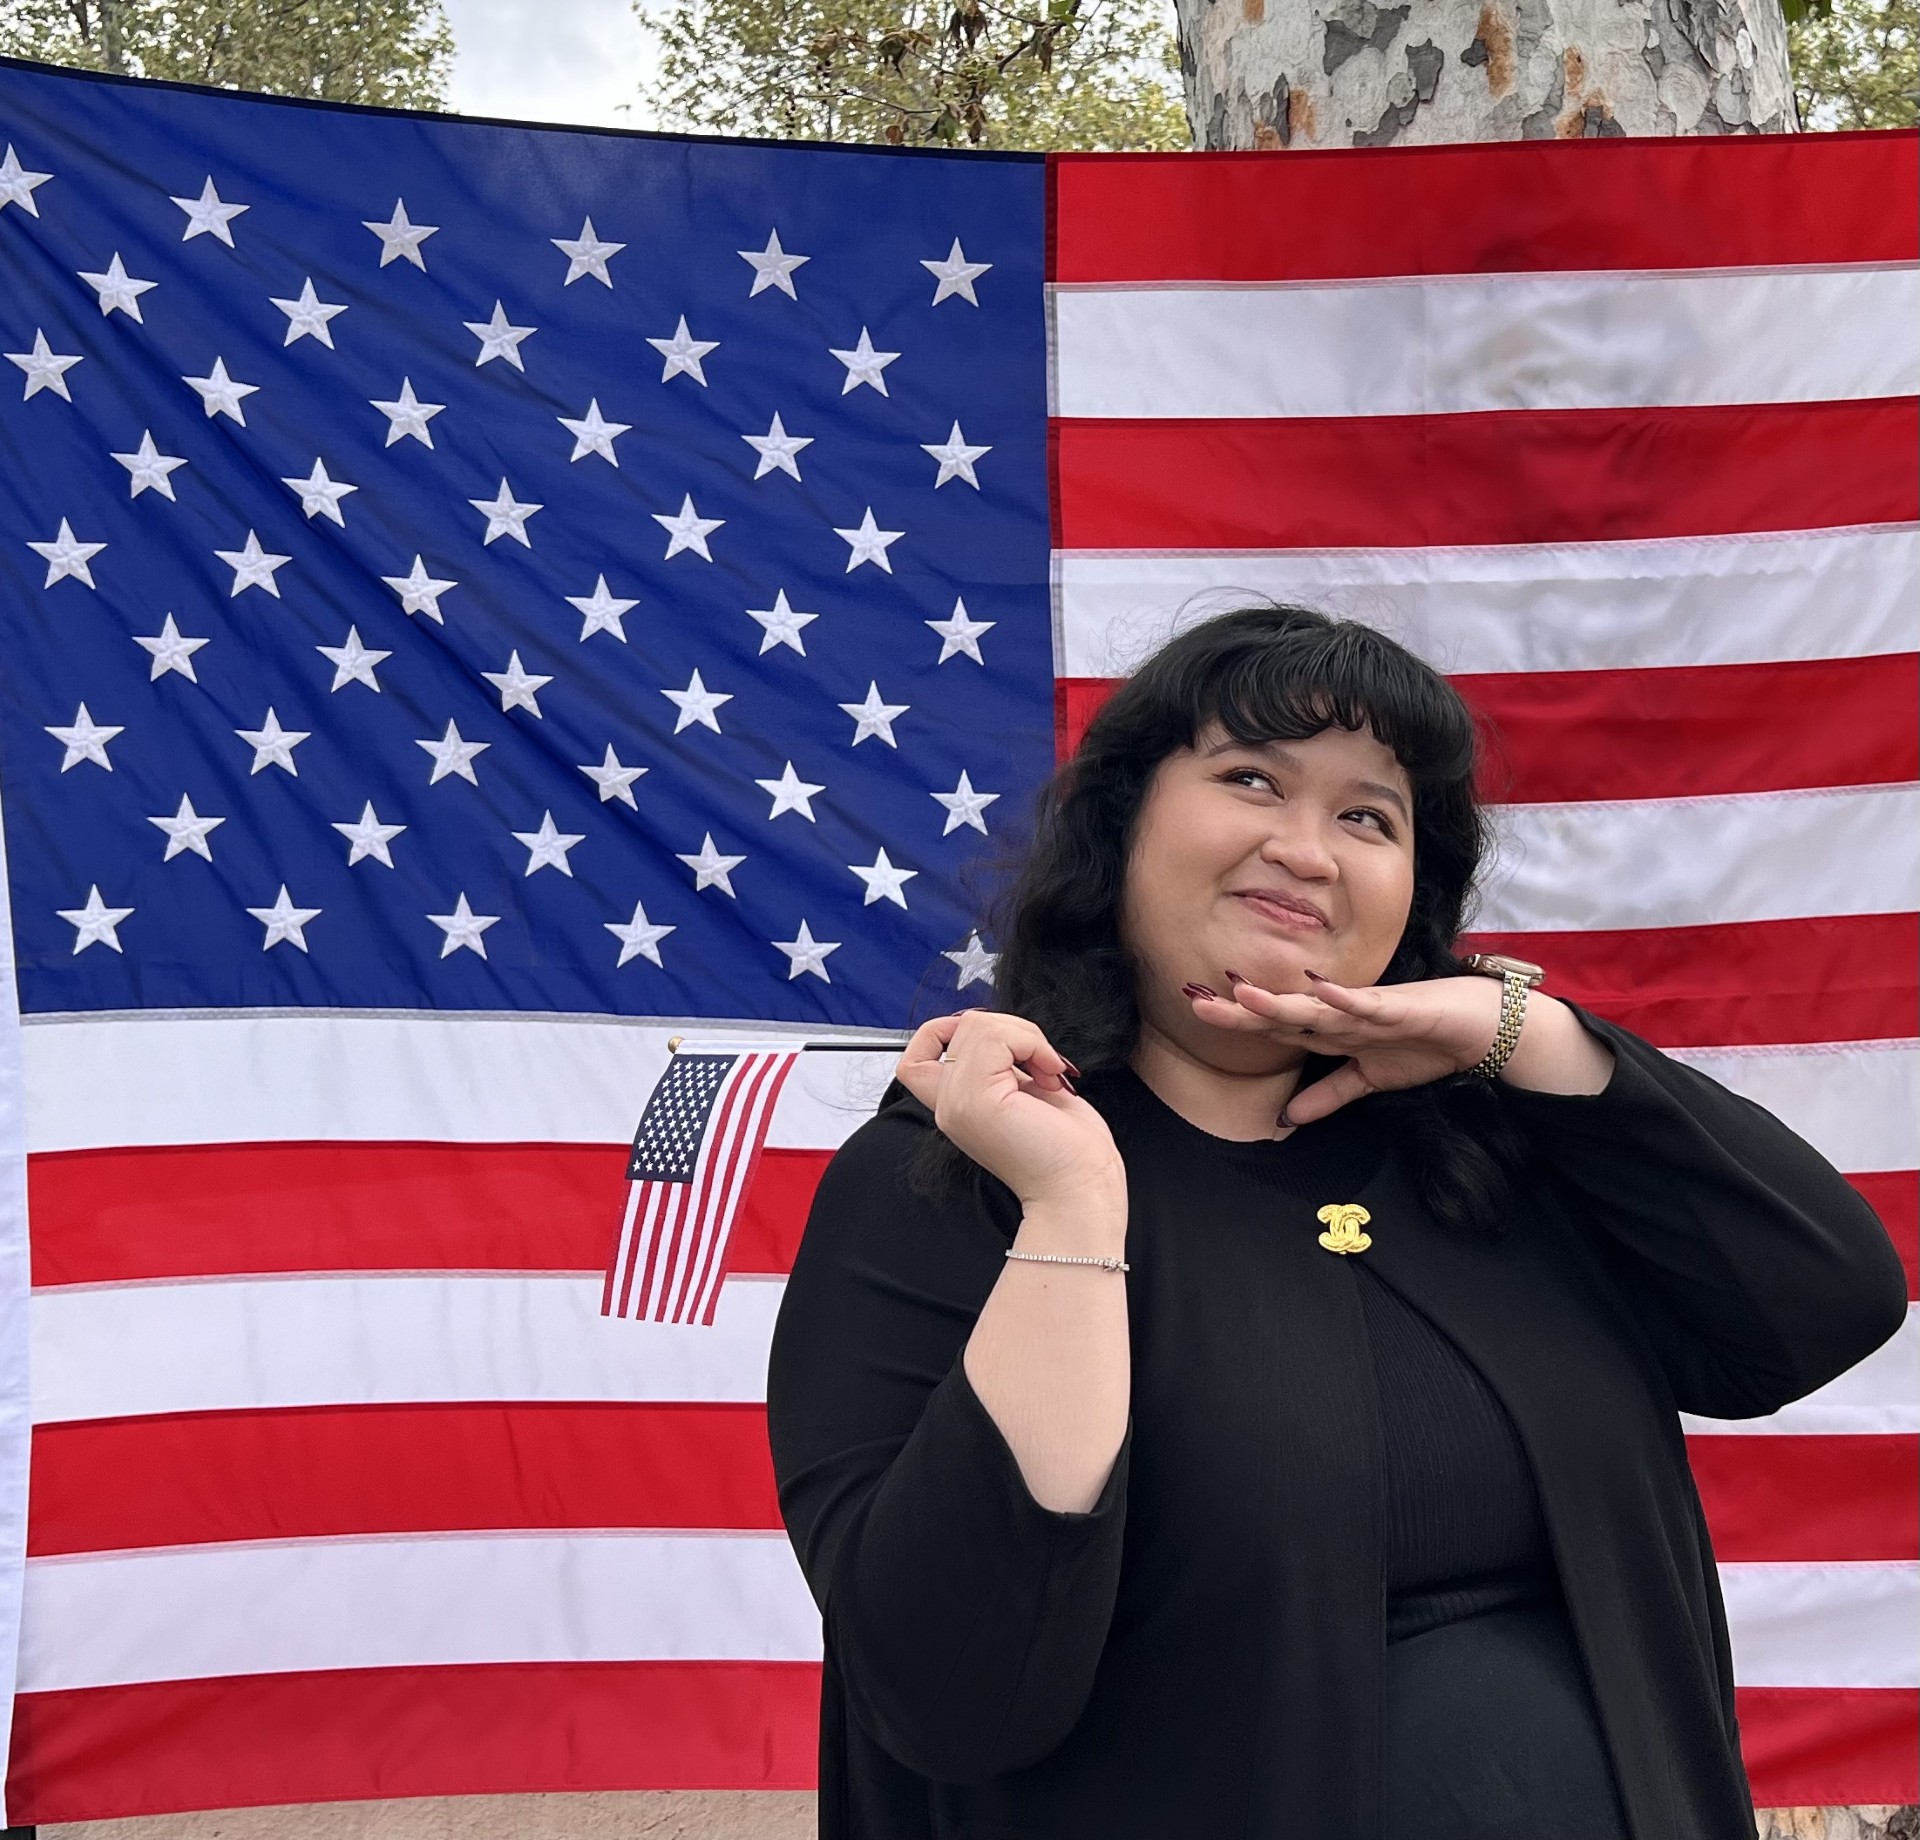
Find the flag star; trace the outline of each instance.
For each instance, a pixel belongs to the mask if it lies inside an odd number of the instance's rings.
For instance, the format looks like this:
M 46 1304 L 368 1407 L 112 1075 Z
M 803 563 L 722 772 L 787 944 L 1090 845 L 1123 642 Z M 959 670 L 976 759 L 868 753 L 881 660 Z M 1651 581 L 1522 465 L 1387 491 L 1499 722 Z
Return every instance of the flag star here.
M 845 865 L 865 883 L 864 907 L 882 899 L 890 901 L 904 910 L 907 906 L 903 891 L 905 881 L 914 878 L 920 872 L 899 868 L 892 864 L 884 848 L 879 848 L 872 866 Z
M 42 390 L 50 390 L 68 402 L 73 401 L 63 373 L 83 360 L 81 356 L 57 354 L 52 351 L 42 330 L 36 329 L 31 353 L 5 353 L 7 359 L 26 373 L 23 400 L 30 400 Z
M 781 416 L 775 412 L 767 435 L 744 434 L 741 438 L 756 451 L 759 457 L 753 477 L 757 480 L 772 471 L 783 471 L 797 480 L 802 479 L 796 457 L 805 446 L 813 444 L 814 437 L 794 437 L 785 431 Z
M 813 937 L 804 918 L 799 925 L 797 937 L 789 942 L 774 941 L 770 942 L 789 958 L 789 981 L 805 973 L 810 973 L 827 982 L 831 982 L 824 963 L 826 956 L 840 947 L 841 942 L 818 942 Z
M 117 952 L 123 951 L 115 929 L 135 911 L 133 907 L 109 908 L 103 902 L 96 884 L 90 887 L 86 906 L 76 910 L 56 910 L 58 916 L 76 927 L 77 933 L 73 949 L 74 955 L 97 943 L 104 943 Z
M 839 704 L 845 713 L 856 719 L 856 731 L 851 744 L 856 746 L 866 738 L 878 734 L 889 746 L 898 747 L 891 726 L 894 719 L 908 711 L 909 705 L 890 705 L 883 703 L 875 683 L 870 681 L 868 693 L 862 704 Z
M 205 414 L 210 419 L 223 413 L 244 427 L 245 417 L 241 406 L 244 398 L 258 392 L 259 386 L 238 382 L 229 376 L 222 358 L 217 357 L 207 377 L 184 376 L 182 380 L 189 384 L 201 397 Z
M 251 773 L 258 774 L 269 766 L 278 766 L 297 778 L 298 770 L 293 757 L 293 749 L 310 737 L 311 731 L 294 731 L 283 729 L 274 710 L 271 706 L 260 729 L 253 731 L 235 730 L 236 735 L 255 749 Z
M 960 240 L 956 238 L 953 242 L 948 256 L 942 261 L 922 259 L 920 265 L 936 278 L 937 285 L 932 304 L 936 306 L 949 297 L 957 296 L 978 307 L 979 303 L 972 284 L 991 269 L 992 264 L 971 262 L 965 256 Z
M 702 363 L 705 356 L 718 347 L 718 341 L 695 340 L 690 334 L 686 318 L 682 314 L 674 334 L 669 339 L 650 338 L 646 341 L 660 353 L 664 361 L 661 381 L 665 383 L 680 374 L 688 375 L 705 388 L 707 384 Z
M 632 425 L 608 421 L 603 417 L 596 398 L 590 400 L 585 418 L 575 419 L 562 416 L 556 418 L 576 439 L 570 459 L 575 462 L 596 453 L 617 468 L 619 462 L 612 443 L 618 436 L 629 431 Z
M 355 625 L 351 625 L 345 640 L 340 647 L 318 646 L 314 648 L 336 666 L 331 691 L 336 693 L 351 683 L 358 682 L 378 693 L 382 689 L 375 676 L 375 668 L 391 656 L 391 651 L 365 647 Z
M 797 296 L 792 277 L 797 268 L 812 260 L 810 256 L 789 254 L 782 248 L 777 229 L 773 229 L 764 250 L 741 250 L 736 253 L 754 268 L 755 274 L 749 295 L 750 299 L 769 288 L 775 288 L 797 301 Z
M 271 303 L 287 315 L 288 323 L 283 341 L 283 348 L 304 337 L 311 336 L 330 349 L 334 349 L 329 323 L 332 318 L 347 310 L 346 304 L 329 304 L 319 300 L 311 277 L 306 277 L 300 296 L 292 300 L 270 297 Z
M 662 694 L 675 704 L 679 712 L 673 732 L 677 734 L 687 727 L 696 723 L 707 727 L 717 733 L 722 732 L 714 713 L 720 704 L 733 699 L 732 693 L 714 693 L 706 689 L 699 671 L 695 669 L 685 690 L 662 690 Z
M 516 369 L 524 372 L 525 366 L 518 348 L 521 342 L 536 331 L 534 327 L 513 325 L 508 320 L 502 303 L 497 299 L 489 322 L 463 322 L 468 330 L 480 341 L 480 350 L 475 360 L 476 368 L 498 358 L 504 358 Z
M 935 482 L 936 490 L 956 476 L 978 490 L 979 484 L 973 464 L 992 450 L 991 445 L 971 445 L 966 442 L 959 423 L 955 421 L 947 441 L 939 444 L 921 444 L 923 450 L 938 463 L 939 470 Z
M 348 866 L 353 866 L 370 857 L 387 867 L 394 868 L 390 847 L 393 839 L 409 828 L 402 824 L 386 824 L 381 822 L 373 805 L 368 800 L 359 819 L 351 823 L 334 822 L 331 826 L 348 840 L 350 847 Z
M 511 537 L 523 546 L 532 548 L 525 527 L 527 519 L 544 507 L 539 503 L 516 501 L 506 480 L 503 476 L 496 498 L 489 500 L 474 499 L 467 501 L 488 519 L 482 546 L 488 545 L 503 535 Z
M 230 248 L 235 246 L 230 226 L 233 219 L 250 209 L 249 205 L 223 202 L 218 195 L 213 179 L 209 175 L 198 198 L 173 197 L 172 201 L 186 214 L 188 220 L 182 236 L 183 242 L 210 233 Z
M 50 173 L 30 171 L 22 167 L 13 146 L 8 144 L 4 158 L 0 160 L 0 210 L 11 204 L 19 204 L 28 214 L 38 217 L 39 211 L 32 192 L 52 178 Z
M 270 908 L 250 908 L 246 910 L 250 916 L 262 922 L 266 930 L 262 950 L 268 950 L 281 943 L 290 943 L 304 953 L 309 950 L 304 935 L 304 926 L 318 917 L 323 910 L 298 908 L 291 900 L 285 883 L 280 886 L 275 903 Z
M 432 578 L 427 572 L 422 557 L 416 553 L 410 574 L 405 577 L 382 577 L 383 582 L 401 596 L 404 614 L 424 613 L 437 623 L 444 623 L 444 617 L 438 605 L 439 597 L 459 584 L 455 581 Z
M 967 773 L 963 770 L 953 793 L 934 792 L 929 795 L 946 809 L 948 816 L 942 832 L 943 837 L 961 826 L 970 826 L 985 835 L 987 831 L 983 816 L 986 807 L 1003 795 L 977 792 L 973 787 Z
M 226 822 L 226 818 L 202 816 L 196 812 L 189 797 L 183 795 L 176 813 L 171 816 L 154 816 L 147 820 L 166 835 L 167 843 L 163 858 L 164 863 L 183 853 L 194 853 L 211 863 L 213 858 L 208 839 L 211 830 Z
M 408 217 L 403 200 L 397 198 L 393 213 L 389 221 L 362 220 L 363 226 L 380 238 L 382 245 L 379 267 L 384 268 L 396 259 L 404 259 L 423 272 L 426 268 L 422 248 L 424 241 L 439 231 L 437 226 L 414 225 Z
M 484 960 L 487 956 L 483 935 L 501 917 L 474 914 L 463 891 L 457 898 L 454 912 L 446 915 L 427 915 L 429 921 L 442 929 L 444 936 L 440 955 L 442 959 L 462 948 L 470 949 Z
M 940 954 L 956 966 L 959 974 L 957 988 L 963 989 L 975 981 L 982 981 L 990 985 L 994 983 L 994 968 L 998 954 L 984 950 L 978 931 L 971 931 L 966 946 L 957 950 L 949 950 Z
M 627 637 L 623 625 L 624 615 L 639 604 L 635 599 L 616 597 L 610 593 L 605 576 L 601 574 L 597 579 L 593 594 L 585 597 L 569 596 L 563 598 L 582 615 L 583 623 L 579 639 L 583 642 L 596 633 L 608 632 L 624 643 Z
M 433 757 L 434 765 L 428 784 L 432 785 L 449 776 L 459 776 L 477 787 L 479 783 L 472 762 L 479 752 L 486 751 L 492 744 L 484 742 L 468 742 L 461 737 L 455 723 L 450 721 L 444 734 L 439 740 L 425 739 L 417 740 L 416 744 Z
M 700 518 L 689 494 L 683 496 L 683 506 L 677 514 L 650 514 L 670 535 L 665 559 L 669 559 L 684 550 L 691 550 L 709 562 L 713 560 L 706 538 L 723 525 L 727 520 Z
M 141 295 L 157 286 L 156 282 L 130 277 L 124 268 L 120 254 L 116 250 L 106 271 L 97 273 L 80 271 L 78 277 L 95 289 L 103 318 L 117 311 L 124 312 L 137 323 L 144 323 L 139 301 Z
M 332 480 L 320 459 L 316 457 L 311 473 L 307 477 L 285 476 L 281 482 L 299 495 L 303 515 L 310 519 L 316 516 L 324 517 L 344 528 L 346 523 L 339 504 L 343 497 L 360 489 L 356 485 Z
M 622 967 L 636 956 L 644 956 L 656 965 L 662 964 L 657 942 L 676 929 L 674 925 L 649 923 L 643 904 L 637 901 L 630 922 L 606 922 L 602 925 L 622 943 L 616 969 Z
M 872 386 L 883 397 L 889 394 L 883 374 L 885 368 L 897 359 L 900 353 L 878 351 L 873 347 L 867 328 L 863 326 L 856 347 L 850 350 L 830 348 L 830 353 L 848 368 L 842 387 L 843 396 L 863 384 Z
M 536 701 L 536 693 L 553 680 L 551 675 L 531 674 L 524 671 L 517 649 L 511 652 L 507 669 L 502 672 L 484 672 L 480 674 L 485 680 L 493 684 L 500 695 L 502 712 L 506 713 L 516 707 L 524 707 L 539 719 L 542 714 Z
M 601 765 L 580 765 L 578 769 L 595 783 L 601 803 L 617 799 L 637 810 L 637 803 L 631 789 L 634 781 L 651 770 L 644 766 L 627 766 L 621 763 L 613 746 L 609 743 Z
M 883 530 L 877 526 L 872 508 L 867 506 L 861 524 L 855 528 L 836 528 L 834 532 L 850 545 L 850 554 L 844 572 L 850 572 L 867 562 L 876 563 L 884 572 L 893 573 L 888 553 L 891 544 L 906 534 L 899 530 Z
M 818 822 L 811 805 L 812 795 L 824 791 L 824 785 L 805 782 L 799 779 L 790 758 L 786 763 L 782 775 L 776 779 L 758 779 L 754 782 L 771 795 L 773 803 L 768 816 L 770 822 L 786 811 L 797 811 L 810 822 Z
M 591 218 L 587 216 L 578 239 L 550 239 L 553 245 L 568 257 L 569 264 L 563 285 L 569 285 L 589 274 L 607 288 L 613 287 L 607 265 L 610 258 L 627 247 L 626 243 L 605 241 L 598 237 Z
M 193 682 L 198 682 L 192 659 L 194 653 L 211 641 L 206 638 L 187 638 L 180 633 L 173 614 L 169 612 L 165 617 L 163 628 L 159 635 L 143 637 L 137 635 L 133 641 L 151 654 L 150 681 L 156 681 L 168 672 L 177 672 Z
M 234 579 L 230 592 L 230 598 L 236 597 L 247 588 L 259 586 L 276 598 L 281 598 L 275 575 L 277 569 L 292 561 L 289 556 L 264 551 L 255 532 L 249 529 L 244 547 L 238 551 L 215 551 L 215 556 L 234 570 Z
M 979 638 L 998 622 L 972 621 L 965 608 L 963 600 L 956 598 L 955 608 L 949 619 L 942 621 L 927 621 L 923 622 L 942 637 L 942 647 L 937 664 L 944 664 L 950 656 L 964 654 L 983 666 L 984 662 L 979 646 Z
M 413 437 L 432 450 L 434 444 L 427 423 L 444 410 L 445 404 L 427 403 L 416 397 L 409 378 L 405 378 L 398 399 L 387 401 L 372 399 L 371 405 L 382 412 L 390 421 L 384 446 L 390 446 L 404 437 Z
M 178 502 L 170 478 L 171 472 L 188 463 L 184 458 L 164 455 L 158 450 L 150 430 L 145 430 L 137 451 L 129 453 L 115 453 L 110 456 L 129 471 L 130 479 L 130 497 L 137 499 L 146 489 L 154 489 L 169 499 Z
M 693 854 L 678 854 L 677 858 L 696 873 L 696 893 L 711 885 L 719 886 L 730 898 L 738 898 L 730 880 L 731 870 L 746 860 L 745 854 L 724 854 L 718 851 L 710 832 L 704 835 L 701 850 Z
M 106 751 L 107 745 L 124 731 L 124 725 L 100 725 L 93 722 L 86 704 L 82 702 L 78 707 L 73 724 L 68 726 L 47 725 L 45 731 L 62 743 L 65 749 L 61 769 L 63 773 L 85 760 L 111 772 L 113 768 Z
M 48 568 L 43 587 L 50 588 L 63 578 L 74 577 L 90 589 L 96 588 L 90 567 L 91 558 L 108 547 L 104 542 L 84 543 L 76 538 L 67 519 L 62 518 L 56 538 L 50 541 L 28 541 L 26 546 L 47 561 Z
M 529 877 L 541 868 L 554 866 L 571 879 L 573 873 L 567 856 L 570 850 L 584 840 L 584 834 L 571 834 L 558 831 L 550 810 L 544 813 L 539 830 L 531 833 L 512 833 L 514 839 L 527 848 L 530 857 L 524 874 Z
M 804 657 L 805 648 L 800 636 L 804 626 L 817 619 L 819 615 L 791 609 L 784 589 L 777 592 L 774 607 L 768 610 L 747 610 L 749 614 L 763 629 L 763 638 L 759 651 L 762 656 L 777 644 L 786 644 Z

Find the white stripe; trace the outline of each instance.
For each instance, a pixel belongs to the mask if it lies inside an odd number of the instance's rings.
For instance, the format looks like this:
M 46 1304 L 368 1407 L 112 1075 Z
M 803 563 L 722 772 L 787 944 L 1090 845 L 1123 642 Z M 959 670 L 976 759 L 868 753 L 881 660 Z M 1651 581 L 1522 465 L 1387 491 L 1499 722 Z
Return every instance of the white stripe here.
M 1920 1565 L 1906 1560 L 1814 1563 L 1732 1563 L 1719 1566 L 1737 1684 L 1749 1687 L 1845 1688 L 1909 1688 L 1920 1685 Z
M 1490 809 L 1497 845 L 1473 925 L 1497 932 L 1637 929 L 1908 912 L 1920 905 L 1920 787 L 1909 784 L 1810 789 L 1683 798 L 1503 805 Z
M 51 1691 L 163 1680 L 337 1669 L 501 1663 L 713 1660 L 808 1662 L 820 1659 L 819 1617 L 784 1533 L 623 1533 L 444 1535 L 220 1545 L 37 1559 L 29 1564 L 21 1663 L 23 1691 Z
M 668 1037 L 688 1029 L 586 1017 L 513 1019 L 428 1012 L 373 1016 L 323 1013 L 186 1016 L 161 1014 L 44 1020 L 25 1027 L 29 1151 L 141 1145 L 291 1141 L 361 1141 L 631 1143 L 647 1098 L 665 1069 Z M 874 1111 L 899 1051 L 803 1053 L 782 1091 L 766 1144 L 779 1148 L 834 1149 Z
M 637 1533 L 447 1535 L 276 1542 L 54 1557 L 29 1564 L 21 1664 L 22 1690 L 51 1691 L 184 1679 L 341 1669 L 530 1662 L 753 1660 L 808 1662 L 820 1659 L 818 1613 L 782 1534 Z M 1915 1685 L 1914 1614 L 1920 1607 L 1920 1567 L 1901 1562 L 1728 1564 L 1719 1567 L 1738 1681 L 1744 1686 L 1897 1687 Z
M 1060 619 L 1057 670 L 1069 678 L 1124 676 L 1175 633 L 1211 614 L 1264 599 L 1305 605 L 1374 625 L 1449 674 L 1522 673 L 1736 664 L 1909 653 L 1920 648 L 1920 529 L 1870 527 L 1850 530 L 1589 543 L 1184 553 L 1058 551 L 1055 562 Z
M 1069 417 L 1219 418 L 1404 415 L 1498 410 L 1792 402 L 1897 396 L 1920 391 L 1920 270 L 1863 267 L 1705 274 L 1537 273 L 1278 286 L 1052 289 L 1056 414 Z
M 1851 1369 L 1804 1398 L 1766 1416 L 1728 1420 L 1680 1414 L 1681 1427 L 1689 1435 L 1800 1435 L 1823 1436 L 1912 1435 L 1920 1432 L 1920 1305 L 1909 1304 L 1904 1324 L 1889 1341 Z
M 1841 1170 L 1861 1172 L 1905 1170 L 1920 1164 L 1920 1042 L 1898 1040 L 1673 1050 L 1672 1055 L 1771 1112 Z
M 725 1281 L 712 1327 L 641 1322 L 599 1315 L 603 1277 L 487 1273 L 224 1279 L 42 1290 L 32 1302 L 34 1411 L 36 1423 L 172 1412 L 431 1401 L 763 1401 L 772 1326 L 785 1285 L 774 1278 Z

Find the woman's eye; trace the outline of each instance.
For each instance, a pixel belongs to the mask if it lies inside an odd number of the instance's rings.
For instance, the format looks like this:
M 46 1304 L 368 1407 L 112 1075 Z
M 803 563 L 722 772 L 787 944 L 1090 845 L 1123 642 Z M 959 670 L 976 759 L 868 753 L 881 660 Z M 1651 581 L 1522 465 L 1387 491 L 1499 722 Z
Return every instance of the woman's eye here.
M 1344 815 L 1348 817 L 1358 817 L 1372 820 L 1384 834 L 1390 837 L 1394 835 L 1392 824 L 1384 814 L 1371 808 L 1353 808 Z
M 1248 767 L 1231 770 L 1222 776 L 1226 782 L 1238 782 L 1249 779 L 1260 781 L 1270 790 L 1277 790 L 1275 783 L 1270 776 L 1261 770 Z

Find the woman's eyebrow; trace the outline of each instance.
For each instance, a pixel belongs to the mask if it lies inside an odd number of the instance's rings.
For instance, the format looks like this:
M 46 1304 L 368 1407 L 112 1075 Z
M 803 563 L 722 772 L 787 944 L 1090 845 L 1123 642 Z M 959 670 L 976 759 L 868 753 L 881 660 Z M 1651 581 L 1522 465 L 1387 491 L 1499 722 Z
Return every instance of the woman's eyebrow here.
M 1266 755 L 1283 768 L 1290 771 L 1300 771 L 1301 765 L 1298 757 L 1274 742 L 1247 743 L 1228 738 L 1205 750 L 1200 758 L 1210 760 L 1222 754 L 1237 751 L 1247 751 Z M 1348 783 L 1352 790 L 1378 798 L 1395 806 L 1403 818 L 1410 819 L 1410 809 L 1404 796 L 1396 789 L 1384 783 L 1368 780 L 1355 780 Z

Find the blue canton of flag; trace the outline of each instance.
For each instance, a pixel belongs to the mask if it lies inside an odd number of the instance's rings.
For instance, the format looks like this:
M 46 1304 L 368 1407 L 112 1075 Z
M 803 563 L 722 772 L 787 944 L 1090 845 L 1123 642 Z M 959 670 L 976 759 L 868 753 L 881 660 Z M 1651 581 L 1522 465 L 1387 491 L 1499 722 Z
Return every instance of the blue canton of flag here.
M 1029 161 L 661 140 L 372 113 L 343 136 L 334 112 L 76 80 L 54 111 L 0 120 L 1 345 L 23 390 L 0 406 L 0 583 L 9 622 L 0 747 L 23 1009 L 34 1012 L 278 1005 L 618 1013 L 875 1025 L 991 975 L 960 870 L 1018 818 L 1052 761 L 1041 167 Z

